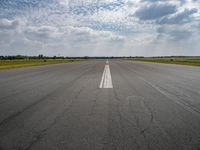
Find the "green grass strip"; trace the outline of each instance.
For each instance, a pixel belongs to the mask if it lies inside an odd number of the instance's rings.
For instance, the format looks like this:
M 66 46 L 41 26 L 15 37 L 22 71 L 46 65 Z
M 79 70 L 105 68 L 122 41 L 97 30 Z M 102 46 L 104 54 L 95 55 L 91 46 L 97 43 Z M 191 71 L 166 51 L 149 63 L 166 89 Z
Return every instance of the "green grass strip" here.
M 129 60 L 138 61 L 150 62 L 157 63 L 172 64 L 184 65 L 195 66 L 200 66 L 200 58 L 133 58 L 135 59 L 131 59 Z
M 36 66 L 46 65 L 53 64 L 65 63 L 74 62 L 81 61 L 81 59 L 49 59 L 43 60 L 39 59 L 36 59 L 32 60 L 0 60 L 0 70 L 10 69 L 17 68 L 27 67 Z

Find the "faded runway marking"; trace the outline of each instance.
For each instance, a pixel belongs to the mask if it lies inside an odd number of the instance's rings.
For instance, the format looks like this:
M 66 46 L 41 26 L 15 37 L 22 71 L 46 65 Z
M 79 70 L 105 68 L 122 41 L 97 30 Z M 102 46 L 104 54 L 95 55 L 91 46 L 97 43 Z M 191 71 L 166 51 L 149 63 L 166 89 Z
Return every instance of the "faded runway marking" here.
M 107 59 L 106 63 L 103 73 L 99 88 L 113 88 L 112 81 L 111 73 L 110 72 L 109 62 Z

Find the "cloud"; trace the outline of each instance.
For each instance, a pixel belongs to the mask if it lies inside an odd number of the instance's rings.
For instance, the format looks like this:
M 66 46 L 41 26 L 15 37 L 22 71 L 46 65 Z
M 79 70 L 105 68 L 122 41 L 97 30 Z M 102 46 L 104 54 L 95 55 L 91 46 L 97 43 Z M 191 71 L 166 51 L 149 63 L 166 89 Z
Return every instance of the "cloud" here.
M 176 42 L 190 40 L 193 34 L 193 32 L 191 31 L 189 31 L 183 28 L 175 28 L 177 27 L 173 28 L 161 27 L 159 28 L 158 29 L 158 33 L 159 33 L 157 38 L 158 38 L 159 41 L 165 39 L 163 40 L 167 40 L 169 42 L 174 42 L 172 43 Z
M 17 20 L 11 20 L 5 19 L 1 19 L 0 22 L 0 30 L 13 30 L 17 29 L 17 28 L 19 25 L 19 21 Z
M 56 42 L 65 40 L 69 41 L 82 42 L 84 41 L 89 42 L 95 41 L 97 42 L 101 40 L 103 41 L 110 40 L 123 40 L 123 36 L 119 36 L 111 32 L 107 31 L 96 31 L 90 28 L 86 27 L 77 27 L 69 26 L 57 29 L 57 28 L 49 26 L 41 26 L 39 27 L 30 27 L 25 30 L 24 33 L 27 39 L 35 41 L 43 42 L 44 41 L 50 41 L 56 43 Z
M 178 41 L 183 39 L 187 40 L 188 39 L 192 36 L 192 32 L 183 30 L 173 30 L 175 31 L 171 31 L 170 34 L 174 41 Z
M 190 49 L 191 53 L 198 50 L 199 45 L 197 41 L 200 37 L 199 33 L 200 7 L 199 0 L 149 0 L 63 0 L 36 0 L 32 1 L 28 0 L 7 0 L 5 1 L 0 1 L 0 54 L 34 54 L 43 53 L 47 55 L 52 55 L 59 54 L 76 56 L 77 55 L 138 55 L 169 54 L 167 49 L 168 47 L 173 50 L 171 54 L 180 54 L 179 48 L 188 55 L 188 42 L 190 42 Z M 146 49 L 152 49 L 151 51 Z
M 58 30 L 54 27 L 48 26 L 42 26 L 40 27 L 30 27 L 26 29 L 25 29 L 24 33 L 27 39 L 35 41 L 42 41 L 40 42 L 44 41 L 55 40 L 57 35 L 57 31 L 55 30 Z
M 186 9 L 183 11 L 181 11 L 173 15 L 169 16 L 166 17 L 158 21 L 159 24 L 181 24 L 185 23 L 190 22 L 192 21 L 192 17 L 191 17 L 193 14 L 198 12 L 198 9 L 194 8 L 192 9 Z
M 122 7 L 124 3 L 121 1 L 97 1 L 91 2 L 93 1 L 89 1 L 83 2 L 85 1 L 79 2 L 81 1 L 77 2 L 79 3 L 75 2 L 68 3 L 69 7 L 70 14 L 71 13 L 77 15 L 84 15 L 82 16 L 90 15 L 94 14 L 101 10 L 106 10 L 104 11 L 108 10 L 110 11 L 117 10 L 121 7 Z
M 21 31 L 20 27 L 24 24 L 19 21 L 21 20 L 14 19 L 16 20 L 11 20 L 4 18 L 2 19 L 0 19 L 0 46 L 3 45 L 9 45 L 13 40 L 13 39 L 15 36 L 16 35 L 20 34 L 20 29 Z
M 146 5 L 140 8 L 135 12 L 135 16 L 139 18 L 141 20 L 152 20 L 160 18 L 164 16 L 172 14 L 176 12 L 177 10 L 177 9 L 176 5 L 168 3 L 153 3 L 155 4 Z

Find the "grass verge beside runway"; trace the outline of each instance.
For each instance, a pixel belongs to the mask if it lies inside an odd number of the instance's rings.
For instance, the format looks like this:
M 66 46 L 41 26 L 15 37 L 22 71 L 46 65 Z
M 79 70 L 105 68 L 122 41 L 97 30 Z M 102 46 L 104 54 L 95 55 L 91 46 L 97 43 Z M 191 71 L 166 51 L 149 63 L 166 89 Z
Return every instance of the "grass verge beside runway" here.
M 65 63 L 72 62 L 81 61 L 81 59 L 26 59 L 24 60 L 0 60 L 0 70 L 10 69 L 17 68 L 27 67 L 36 66 L 46 65 L 53 64 Z
M 158 57 L 154 58 L 132 58 L 129 60 L 138 61 L 151 62 L 158 63 L 173 64 L 185 65 L 196 66 L 200 66 L 200 57 L 176 57 L 178 58 L 174 57 L 158 58 L 160 57 L 156 58 Z

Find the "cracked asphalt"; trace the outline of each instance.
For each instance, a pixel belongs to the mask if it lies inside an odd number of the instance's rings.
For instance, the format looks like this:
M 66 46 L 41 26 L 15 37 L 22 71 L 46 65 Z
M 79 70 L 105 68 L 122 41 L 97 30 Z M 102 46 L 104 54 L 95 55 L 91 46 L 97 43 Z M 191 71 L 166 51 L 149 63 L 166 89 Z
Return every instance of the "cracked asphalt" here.
M 200 150 L 200 68 L 198 67 L 139 62 L 135 62 L 122 60 L 110 60 L 110 69 L 112 78 L 113 88 L 108 89 L 104 88 L 100 89 L 99 86 L 104 68 L 105 64 L 105 60 L 91 60 L 89 61 L 25 68 L 2 71 L 0 73 L 0 150 L 101 150 Z

